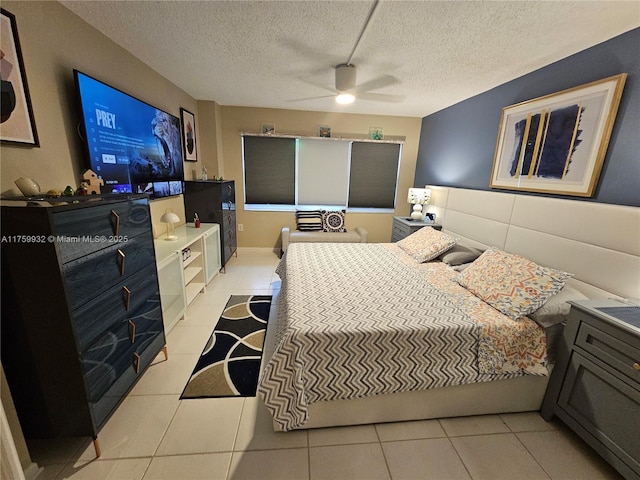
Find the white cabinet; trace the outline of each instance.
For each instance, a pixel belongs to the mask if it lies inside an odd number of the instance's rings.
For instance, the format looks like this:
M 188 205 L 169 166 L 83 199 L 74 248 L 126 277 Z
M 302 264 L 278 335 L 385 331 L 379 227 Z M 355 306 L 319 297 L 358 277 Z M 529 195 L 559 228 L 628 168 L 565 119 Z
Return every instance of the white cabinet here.
M 167 241 L 164 235 L 155 240 L 155 248 L 162 309 L 166 332 L 170 331 L 185 314 L 187 308 L 195 299 L 199 293 L 204 292 L 207 285 L 219 271 L 221 267 L 220 260 L 219 224 L 201 224 L 201 228 L 196 228 L 191 225 L 186 225 L 176 228 L 177 240 Z
M 182 259 L 181 251 L 174 251 L 160 261 L 158 257 L 158 249 L 156 246 L 156 255 L 158 259 L 157 265 L 161 305 L 162 307 L 165 331 L 168 332 L 185 313 L 187 307 L 183 276 Z

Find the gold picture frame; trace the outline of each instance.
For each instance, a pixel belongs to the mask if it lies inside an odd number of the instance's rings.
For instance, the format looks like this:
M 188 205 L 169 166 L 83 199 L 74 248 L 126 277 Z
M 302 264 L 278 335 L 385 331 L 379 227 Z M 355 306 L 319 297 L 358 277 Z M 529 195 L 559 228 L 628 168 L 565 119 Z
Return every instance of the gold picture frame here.
M 589 197 L 594 194 L 607 149 L 627 75 L 624 73 L 503 108 L 500 123 L 490 182 L 492 188 Z

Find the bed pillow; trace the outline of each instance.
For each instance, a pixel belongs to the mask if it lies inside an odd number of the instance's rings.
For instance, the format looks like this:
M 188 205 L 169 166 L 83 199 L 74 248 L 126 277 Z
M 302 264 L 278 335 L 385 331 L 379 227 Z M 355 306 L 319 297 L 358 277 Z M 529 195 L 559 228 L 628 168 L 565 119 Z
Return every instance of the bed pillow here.
M 486 251 L 457 277 L 457 282 L 477 297 L 481 299 L 505 315 L 515 320 L 536 311 L 553 295 L 560 291 L 572 274 L 539 265 L 521 256 L 508 253 L 493 247 Z
M 456 242 L 455 238 L 431 227 L 423 227 L 412 234 L 397 242 L 398 246 L 419 263 L 427 262 L 434 259 L 454 246 Z
M 556 294 L 549 298 L 540 308 L 528 315 L 532 319 L 542 327 L 547 328 L 557 324 L 565 322 L 569 313 L 571 306 L 568 302 L 570 301 L 587 300 L 588 298 L 576 289 L 566 284 L 565 287 Z
M 322 216 L 322 211 L 318 210 L 314 210 L 304 211 L 297 210 L 296 215 L 297 229 L 300 231 L 323 231 Z
M 458 266 L 463 264 L 470 263 L 477 259 L 484 251 L 477 248 L 456 244 L 449 250 L 438 257 L 439 260 L 451 266 Z

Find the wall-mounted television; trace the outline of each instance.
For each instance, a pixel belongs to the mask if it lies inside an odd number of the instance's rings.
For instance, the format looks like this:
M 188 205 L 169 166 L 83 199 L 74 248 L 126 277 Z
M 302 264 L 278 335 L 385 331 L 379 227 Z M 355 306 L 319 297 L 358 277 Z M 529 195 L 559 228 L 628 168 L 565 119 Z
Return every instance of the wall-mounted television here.
M 88 158 L 87 167 L 94 171 L 104 182 L 101 193 L 147 193 L 153 198 L 182 194 L 184 186 L 184 176 L 180 129 L 180 122 L 178 118 L 74 69 L 76 88 L 80 103 L 84 141 Z

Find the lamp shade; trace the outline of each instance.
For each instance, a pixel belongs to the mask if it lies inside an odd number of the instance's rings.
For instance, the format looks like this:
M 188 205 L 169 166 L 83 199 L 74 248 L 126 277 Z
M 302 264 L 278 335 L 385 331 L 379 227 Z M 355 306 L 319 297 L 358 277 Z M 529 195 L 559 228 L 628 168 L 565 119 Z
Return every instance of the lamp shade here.
M 411 214 L 411 218 L 415 220 L 422 220 L 423 218 L 422 205 L 429 203 L 431 193 L 430 189 L 420 188 L 410 188 L 408 192 L 407 202 L 413 204 L 413 210 Z
M 409 188 L 408 194 L 407 203 L 424 205 L 429 203 L 431 193 L 430 189 L 418 188 Z
M 162 216 L 160 220 L 163 223 L 167 223 L 171 224 L 180 222 L 180 219 L 178 215 L 173 212 L 165 212 Z
M 172 241 L 177 240 L 177 236 L 175 235 L 175 231 L 174 224 L 180 222 L 180 217 L 176 214 L 170 209 L 166 209 L 165 213 L 161 216 L 160 221 L 166 224 L 166 235 L 165 240 Z

